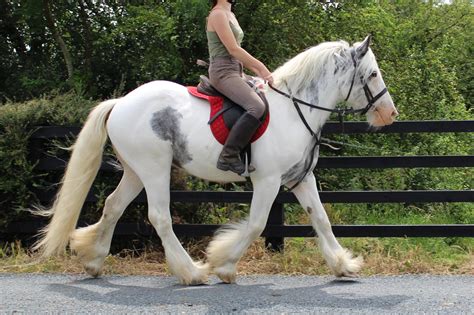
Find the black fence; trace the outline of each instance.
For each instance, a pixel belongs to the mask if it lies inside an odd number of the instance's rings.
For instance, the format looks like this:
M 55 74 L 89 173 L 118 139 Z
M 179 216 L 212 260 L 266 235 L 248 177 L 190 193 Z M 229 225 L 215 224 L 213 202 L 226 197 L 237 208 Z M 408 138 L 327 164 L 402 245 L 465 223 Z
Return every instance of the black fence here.
M 321 200 L 325 203 L 417 203 L 440 202 L 474 202 L 474 190 L 385 191 L 320 191 Z M 320 157 L 317 168 L 401 168 L 474 167 L 474 155 L 460 156 L 374 156 L 352 157 Z M 474 224 L 456 225 L 333 225 L 333 231 L 337 237 L 474 237 Z M 275 249 L 282 249 L 283 237 L 307 237 L 316 235 L 310 225 L 284 225 L 283 203 L 297 203 L 293 193 L 281 191 L 275 200 L 265 230 L 262 235 L 266 237 L 266 244 Z M 395 123 L 372 133 L 462 133 L 474 131 L 474 121 L 407 121 Z M 187 202 L 194 203 L 201 202 L 250 203 L 252 192 L 180 191 L 171 191 L 171 202 Z M 32 142 L 41 142 L 78 135 L 79 127 L 50 126 L 38 128 L 32 135 Z M 369 133 L 367 124 L 362 122 L 346 122 L 343 127 L 340 123 L 328 122 L 323 129 L 323 135 L 343 133 L 348 134 Z M 183 236 L 211 236 L 219 226 L 203 224 L 176 224 L 173 228 L 177 234 Z M 129 236 L 134 235 L 148 236 L 154 234 L 150 225 L 131 223 L 118 223 L 115 235 Z M 56 171 L 64 169 L 66 162 L 54 157 L 47 157 L 32 151 L 32 158 L 39 158 L 37 169 L 43 171 Z M 22 233 L 27 234 L 35 234 L 42 222 L 15 222 L 7 228 L 6 234 Z M 49 192 L 38 192 L 38 198 L 45 203 L 53 199 L 53 194 Z M 113 167 L 105 162 L 100 169 L 104 172 L 113 171 Z M 143 191 L 134 202 L 147 202 Z M 97 199 L 91 192 L 85 202 L 93 202 Z

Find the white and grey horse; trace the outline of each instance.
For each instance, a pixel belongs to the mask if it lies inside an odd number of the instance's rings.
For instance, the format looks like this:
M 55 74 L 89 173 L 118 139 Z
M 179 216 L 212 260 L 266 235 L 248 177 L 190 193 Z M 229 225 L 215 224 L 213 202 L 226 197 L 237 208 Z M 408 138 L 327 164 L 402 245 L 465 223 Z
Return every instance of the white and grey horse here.
M 190 174 L 210 181 L 223 182 L 235 182 L 246 180 L 234 173 L 221 171 L 216 168 L 216 162 L 222 147 L 214 138 L 208 125 L 209 105 L 206 101 L 191 96 L 185 87 L 169 81 L 154 81 L 139 87 L 122 98 L 104 101 L 92 110 L 76 141 L 59 191 L 52 207 L 42 213 L 52 218 L 35 247 L 44 256 L 62 253 L 68 244 L 78 255 L 88 273 L 93 276 L 99 276 L 109 251 L 115 225 L 130 202 L 145 188 L 147 193 L 148 217 L 162 241 L 170 270 L 184 284 L 198 284 L 206 282 L 209 273 L 213 272 L 225 283 L 235 282 L 237 263 L 251 243 L 263 232 L 272 203 L 283 185 L 290 187 L 299 182 L 293 191 L 301 205 L 307 212 L 317 233 L 321 250 L 332 272 L 337 276 L 353 276 L 360 270 L 363 258 L 353 256 L 350 251 L 343 248 L 336 239 L 318 194 L 314 175 L 311 171 L 316 165 L 318 153 L 317 138 L 309 130 L 317 135 L 337 104 L 345 100 L 352 106 L 352 111 L 365 112 L 370 125 L 375 127 L 391 124 L 398 113 L 386 88 L 374 55 L 369 47 L 370 36 L 363 41 L 352 46 L 343 41 L 322 43 L 303 52 L 288 61 L 274 72 L 274 88 L 267 91 L 271 120 L 265 134 L 252 144 L 253 164 L 257 170 L 250 175 L 254 191 L 248 218 L 242 222 L 230 225 L 216 233 L 207 250 L 207 263 L 195 262 L 183 248 L 173 231 L 170 213 L 170 170 L 174 163 Z M 94 225 L 75 229 L 83 203 L 101 164 L 103 151 L 108 136 L 123 168 L 123 176 L 116 190 L 107 198 L 101 219 Z M 296 111 L 295 102 L 300 109 Z

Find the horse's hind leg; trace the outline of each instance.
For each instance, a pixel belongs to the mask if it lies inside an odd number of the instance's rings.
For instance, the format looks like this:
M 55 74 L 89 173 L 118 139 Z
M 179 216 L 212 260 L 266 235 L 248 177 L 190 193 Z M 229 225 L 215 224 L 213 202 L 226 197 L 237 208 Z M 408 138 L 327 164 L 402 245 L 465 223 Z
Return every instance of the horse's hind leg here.
M 143 184 L 135 173 L 122 160 L 122 165 L 124 170 L 122 178 L 119 184 L 113 193 L 107 197 L 102 216 L 96 224 L 75 230 L 71 238 L 71 249 L 76 252 L 84 266 L 87 273 L 95 277 L 99 276 L 102 270 L 103 264 L 106 257 L 109 252 L 114 229 L 117 222 L 126 208 L 140 192 L 143 188 Z
M 208 260 L 215 274 L 223 281 L 227 283 L 235 282 L 236 274 L 236 266 L 239 260 L 253 241 L 260 236 L 265 227 L 272 204 L 279 190 L 280 184 L 280 176 L 273 178 L 268 178 L 254 182 L 254 191 L 251 204 L 249 217 L 247 221 L 225 227 L 217 232 L 207 249 L 207 254 Z
M 298 200 L 310 217 L 314 228 L 317 232 L 320 248 L 324 257 L 333 273 L 338 277 L 345 276 L 355 276 L 362 266 L 362 257 L 353 258 L 351 252 L 346 249 L 342 248 L 333 234 L 329 220 L 322 204 L 320 200 L 316 185 L 316 181 L 312 173 L 307 178 L 296 187 L 293 191 Z

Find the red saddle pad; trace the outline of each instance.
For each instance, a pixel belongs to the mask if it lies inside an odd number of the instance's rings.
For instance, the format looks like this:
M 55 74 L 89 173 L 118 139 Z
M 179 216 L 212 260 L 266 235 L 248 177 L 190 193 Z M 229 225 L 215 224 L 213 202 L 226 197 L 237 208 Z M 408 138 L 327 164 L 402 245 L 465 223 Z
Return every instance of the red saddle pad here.
M 221 96 L 211 96 L 201 93 L 197 91 L 197 87 L 189 86 L 191 87 L 187 87 L 189 93 L 194 96 L 209 101 L 210 107 L 210 118 L 214 117 L 214 115 L 222 109 L 224 100 Z M 219 143 L 224 144 L 229 134 L 229 130 L 225 124 L 224 120 L 223 115 L 221 115 L 211 123 L 210 127 L 213 134 L 215 138 Z M 270 117 L 268 112 L 263 123 L 257 130 L 251 139 L 251 142 L 253 142 L 260 138 L 263 135 L 267 128 L 269 123 Z

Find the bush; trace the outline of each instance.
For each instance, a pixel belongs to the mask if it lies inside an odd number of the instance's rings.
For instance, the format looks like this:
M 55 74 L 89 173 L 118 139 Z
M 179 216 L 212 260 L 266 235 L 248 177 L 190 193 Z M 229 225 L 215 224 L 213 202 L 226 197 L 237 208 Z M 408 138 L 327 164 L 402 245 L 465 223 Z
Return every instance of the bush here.
M 67 126 L 81 126 L 93 106 L 97 105 L 99 101 L 90 100 L 74 93 L 52 95 L 22 103 L 8 103 L 0 106 L 0 200 L 0 230 L 4 229 L 10 222 L 22 220 L 40 220 L 29 213 L 26 209 L 30 209 L 34 204 L 40 204 L 35 192 L 43 191 L 56 192 L 64 171 L 43 172 L 35 169 L 39 159 L 47 155 L 61 158 L 65 160 L 69 159 L 69 151 L 63 149 L 73 144 L 75 138 L 49 141 L 32 141 L 31 136 L 38 126 L 62 125 Z M 230 206 L 201 204 L 201 205 L 178 203 L 173 209 L 179 208 L 179 211 L 173 211 L 173 221 L 177 223 L 190 223 L 203 222 L 222 223 L 224 219 L 221 212 L 224 208 L 227 214 L 233 209 L 242 205 Z M 81 220 L 92 224 L 100 218 L 106 197 L 114 190 L 121 178 L 121 172 L 101 172 L 94 182 L 92 190 L 99 201 L 93 204 L 86 204 L 81 215 Z M 171 189 L 216 189 L 217 185 L 209 185 L 200 181 L 193 180 L 178 170 L 173 168 Z M 125 221 L 140 222 L 147 219 L 145 205 L 135 204 L 127 209 L 123 217 Z M 104 161 L 115 160 L 112 148 L 108 144 L 105 151 Z
M 6 223 L 27 215 L 22 209 L 29 207 L 36 200 L 33 190 L 39 188 L 45 188 L 45 180 L 48 174 L 38 173 L 34 168 L 37 161 L 31 159 L 30 142 L 30 137 L 36 126 L 59 125 L 69 125 L 80 124 L 86 117 L 90 108 L 97 103 L 72 93 L 61 95 L 55 95 L 22 103 L 6 103 L 0 107 L 0 195 L 2 201 L 0 205 L 0 227 L 4 227 Z

